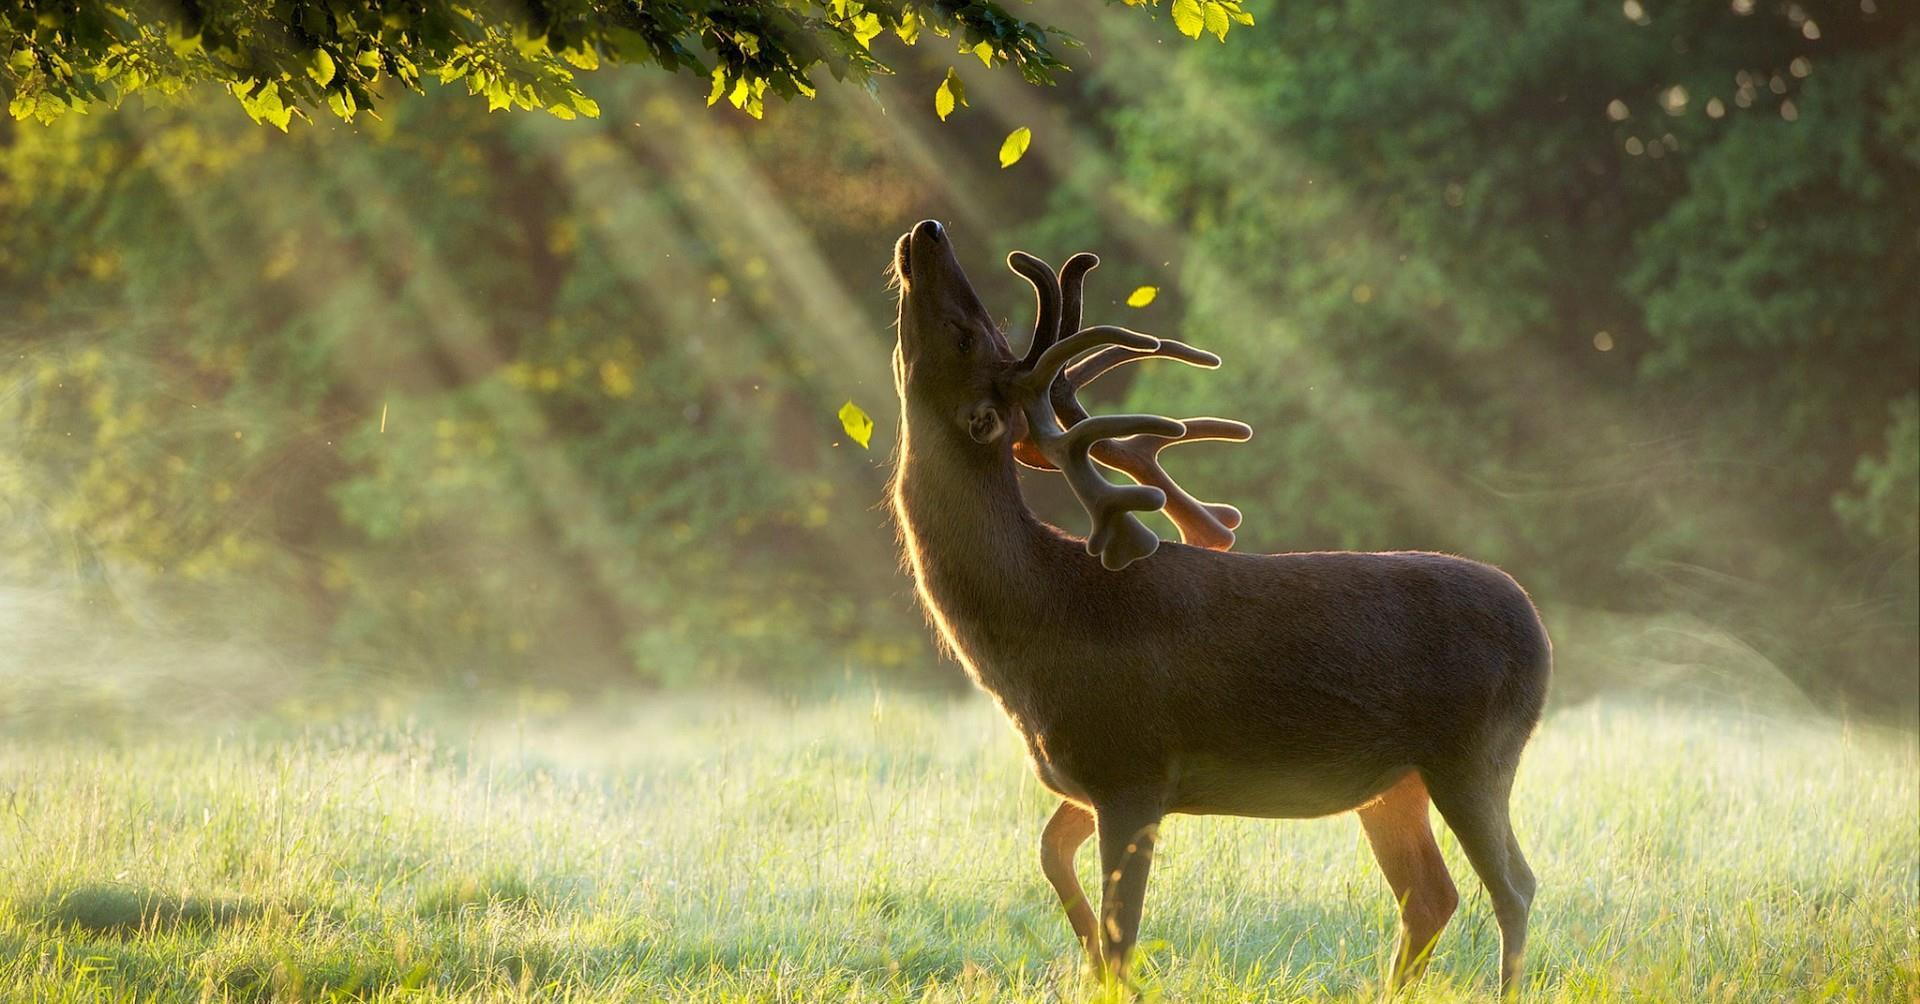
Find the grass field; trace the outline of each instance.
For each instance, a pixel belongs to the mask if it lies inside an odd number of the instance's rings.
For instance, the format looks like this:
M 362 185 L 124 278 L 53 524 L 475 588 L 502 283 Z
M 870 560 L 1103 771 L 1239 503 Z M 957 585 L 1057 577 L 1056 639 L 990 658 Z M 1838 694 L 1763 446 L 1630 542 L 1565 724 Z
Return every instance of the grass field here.
M 903 1001 L 1088 999 L 1063 918 L 1037 869 L 1036 834 L 1051 806 L 1020 759 L 1019 744 L 984 700 L 866 695 L 797 706 L 729 696 L 490 719 L 361 716 L 321 727 L 277 721 L 98 737 L 14 736 L 0 746 L 0 996 L 10 1001 L 311 1000 Z M 1559 1001 L 1915 1000 L 1920 991 L 1920 766 L 1913 741 L 1824 722 L 1622 703 L 1567 708 L 1550 716 L 1525 761 L 1516 795 L 1517 827 L 1541 880 L 1531 945 L 1532 999 Z M 1377 999 L 1394 910 L 1352 817 L 1298 823 L 1175 817 L 1165 829 L 1148 902 L 1141 990 L 1165 1001 Z M 1465 898 L 1418 1000 L 1490 999 L 1496 940 L 1485 898 L 1450 837 L 1441 837 Z

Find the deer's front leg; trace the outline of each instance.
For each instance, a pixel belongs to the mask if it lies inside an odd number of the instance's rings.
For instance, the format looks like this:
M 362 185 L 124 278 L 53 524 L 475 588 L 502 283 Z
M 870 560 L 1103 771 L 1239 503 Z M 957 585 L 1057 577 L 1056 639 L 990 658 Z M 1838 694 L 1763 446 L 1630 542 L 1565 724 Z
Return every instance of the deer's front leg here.
M 1101 951 L 1106 973 L 1116 979 L 1125 980 L 1131 951 L 1137 940 L 1154 843 L 1163 813 L 1158 806 L 1143 802 L 1116 802 L 1096 805 L 1096 819 L 1100 845 L 1104 891 L 1100 923 Z
M 1044 874 L 1059 896 L 1073 931 L 1091 963 L 1098 970 L 1100 959 L 1100 943 L 1095 919 L 1074 867 L 1074 858 L 1079 848 L 1095 832 L 1095 818 L 1089 810 L 1070 801 L 1063 801 L 1047 823 L 1041 838 L 1041 864 Z

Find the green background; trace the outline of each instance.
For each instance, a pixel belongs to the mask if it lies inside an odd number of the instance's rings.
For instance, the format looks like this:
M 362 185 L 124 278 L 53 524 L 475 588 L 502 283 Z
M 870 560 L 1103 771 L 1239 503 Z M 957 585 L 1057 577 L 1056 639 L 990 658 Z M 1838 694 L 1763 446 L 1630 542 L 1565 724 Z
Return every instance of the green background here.
M 391 96 L 373 118 L 262 128 L 231 100 L 159 101 L 0 127 L 0 557 L 20 675 L 8 712 L 159 692 L 230 670 L 229 692 L 275 702 L 319 682 L 665 687 L 722 681 L 808 690 L 850 679 L 957 684 L 933 654 L 880 501 L 898 419 L 887 367 L 892 303 L 882 275 L 894 236 L 923 216 L 948 220 L 976 284 L 1019 342 L 1032 301 L 999 261 L 1014 246 L 1051 258 L 1098 250 L 1087 317 L 1188 340 L 1227 358 L 1219 373 L 1138 365 L 1102 382 L 1095 406 L 1249 420 L 1252 444 L 1184 447 L 1169 465 L 1192 491 L 1246 511 L 1241 550 L 1435 548 L 1502 564 L 1533 592 L 1558 640 L 1560 700 L 1704 665 L 1730 694 L 1782 677 L 1821 704 L 1901 718 L 1915 714 L 1920 487 L 1920 39 L 1907 12 L 1853 3 L 1761 7 L 1542 2 L 1453 9 L 1401 0 L 1251 5 L 1259 24 L 1223 45 L 1180 40 L 1166 22 L 1066 11 L 1088 44 L 1051 89 L 957 62 L 970 104 L 942 123 L 931 111 L 945 56 L 903 49 L 899 77 L 768 108 L 765 122 L 704 104 L 706 81 L 611 67 L 582 80 L 603 113 L 593 121 L 497 112 L 451 87 Z M 74 645 L 141 656 L 145 677 L 73 670 Z M 1075 532 L 1085 521 L 1059 484 L 1029 477 L 1035 508 Z M 850 398 L 877 421 L 870 451 L 847 441 L 834 414 Z M 1035 136 L 1021 163 L 998 167 L 999 139 L 1020 125 Z M 1123 306 L 1139 285 L 1160 289 L 1148 308 Z

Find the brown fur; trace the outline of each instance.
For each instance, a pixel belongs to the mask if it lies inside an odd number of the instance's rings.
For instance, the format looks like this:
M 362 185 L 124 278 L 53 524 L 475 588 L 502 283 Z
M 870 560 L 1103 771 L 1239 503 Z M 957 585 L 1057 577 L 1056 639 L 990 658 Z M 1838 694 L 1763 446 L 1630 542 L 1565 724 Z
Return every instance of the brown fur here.
M 904 420 L 890 498 L 919 595 L 943 643 L 1020 730 L 1041 781 L 1065 800 L 1042 840 L 1042 863 L 1090 954 L 1119 976 L 1134 942 L 1158 823 L 1168 812 L 1309 818 L 1356 809 L 1404 914 L 1395 981 L 1415 976 L 1457 899 L 1426 820 L 1428 792 L 1487 885 L 1503 935 L 1502 986 L 1516 987 L 1534 881 L 1508 826 L 1508 796 L 1521 751 L 1540 718 L 1550 671 L 1549 640 L 1525 591 L 1496 568 L 1452 556 L 1419 552 L 1238 555 L 1171 543 L 1120 571 L 1108 571 L 1075 539 L 1040 521 L 1026 508 L 1015 472 L 1007 380 L 1017 361 L 963 274 L 942 229 L 929 221 L 902 238 L 895 255 L 901 286 L 895 367 Z M 1105 889 L 1096 939 L 1071 867 L 1072 852 L 1094 832 L 1099 836 Z

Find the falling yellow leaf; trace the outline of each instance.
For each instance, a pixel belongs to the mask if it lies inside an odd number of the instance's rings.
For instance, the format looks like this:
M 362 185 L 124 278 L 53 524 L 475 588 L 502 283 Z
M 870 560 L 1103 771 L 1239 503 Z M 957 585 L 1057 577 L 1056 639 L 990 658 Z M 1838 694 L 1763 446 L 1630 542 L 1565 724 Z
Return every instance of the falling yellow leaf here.
M 956 72 L 950 67 L 944 80 L 936 91 L 935 104 L 938 117 L 943 121 L 949 117 L 957 107 L 967 107 L 964 86 Z
M 869 443 L 874 427 L 874 423 L 867 413 L 849 399 L 837 412 L 843 428 L 849 437 L 865 449 L 869 448 Z
M 1135 308 L 1143 308 L 1154 302 L 1157 295 L 1157 287 L 1147 285 L 1143 285 L 1136 288 L 1125 301 L 1127 306 Z
M 1031 130 L 1023 126 L 1012 131 L 1003 142 L 999 152 L 1000 166 L 1004 169 L 1019 161 L 1024 155 L 1031 143 Z

